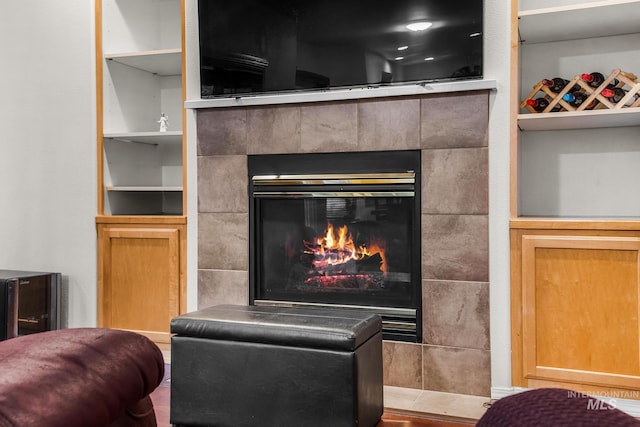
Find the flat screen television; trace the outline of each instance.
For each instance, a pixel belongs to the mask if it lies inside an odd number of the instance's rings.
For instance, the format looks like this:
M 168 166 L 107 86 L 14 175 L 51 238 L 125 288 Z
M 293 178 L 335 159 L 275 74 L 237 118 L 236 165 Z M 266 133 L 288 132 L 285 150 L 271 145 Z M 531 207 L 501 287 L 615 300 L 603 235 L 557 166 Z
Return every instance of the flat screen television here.
M 202 99 L 283 92 L 444 81 L 483 78 L 483 0 L 198 0 L 201 94 Z

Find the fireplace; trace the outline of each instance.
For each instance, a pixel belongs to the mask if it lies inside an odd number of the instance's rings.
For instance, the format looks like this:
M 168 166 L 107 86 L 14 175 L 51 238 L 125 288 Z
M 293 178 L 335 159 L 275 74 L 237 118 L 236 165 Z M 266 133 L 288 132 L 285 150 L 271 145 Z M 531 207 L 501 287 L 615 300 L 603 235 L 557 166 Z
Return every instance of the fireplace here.
M 421 342 L 420 217 L 420 150 L 347 153 L 331 153 L 248 156 L 250 241 L 249 270 L 250 304 L 295 306 L 300 305 L 324 306 L 373 311 L 382 316 L 384 339 Z

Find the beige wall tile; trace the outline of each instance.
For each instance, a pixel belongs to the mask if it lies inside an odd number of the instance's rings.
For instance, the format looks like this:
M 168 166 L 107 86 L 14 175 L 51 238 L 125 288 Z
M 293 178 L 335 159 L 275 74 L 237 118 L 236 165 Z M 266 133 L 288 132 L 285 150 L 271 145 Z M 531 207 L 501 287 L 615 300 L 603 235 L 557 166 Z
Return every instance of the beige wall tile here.
M 427 344 L 481 349 L 488 350 L 490 346 L 489 303 L 489 284 L 484 282 L 443 281 L 423 280 L 422 306 L 423 314 L 423 342 Z
M 490 354 L 488 350 L 469 349 L 463 348 L 424 345 L 423 350 L 423 361 L 424 389 L 455 393 L 483 396 L 490 396 L 491 381 L 490 360 Z
M 244 213 L 199 213 L 198 218 L 198 268 L 203 269 L 234 270 L 248 270 L 248 214 Z
M 399 150 L 418 149 L 420 145 L 420 99 L 406 98 L 400 99 L 358 102 L 358 151 Z
M 488 215 L 426 215 L 422 214 L 422 279 L 429 279 L 473 281 L 488 282 Z
M 418 344 L 390 341 L 383 341 L 383 381 L 385 385 L 421 389 L 422 387 L 422 346 Z
M 326 103 L 309 104 L 301 107 L 301 152 L 334 152 L 357 151 L 357 102 L 328 102 Z
M 198 212 L 227 212 L 244 213 L 248 212 L 248 201 L 247 186 L 248 176 L 246 155 L 224 156 L 198 157 Z
M 248 154 L 269 154 L 292 153 L 300 152 L 301 134 L 301 110 L 299 105 L 292 106 L 276 106 L 251 108 L 247 110 L 247 144 Z
M 431 95 L 422 99 L 421 148 L 429 148 L 479 147 L 488 145 L 488 91 L 474 91 Z
M 246 154 L 247 150 L 246 110 L 241 108 L 230 109 L 214 108 L 210 109 L 198 110 L 197 115 L 197 154 L 206 156 L 219 155 Z
M 446 149 L 422 150 L 422 213 L 457 214 L 488 214 L 488 150 L 484 148 L 471 148 L 469 149 Z
M 198 310 L 215 305 L 224 304 L 230 304 L 245 305 L 249 303 L 248 284 L 248 271 L 215 270 L 202 269 L 198 271 Z

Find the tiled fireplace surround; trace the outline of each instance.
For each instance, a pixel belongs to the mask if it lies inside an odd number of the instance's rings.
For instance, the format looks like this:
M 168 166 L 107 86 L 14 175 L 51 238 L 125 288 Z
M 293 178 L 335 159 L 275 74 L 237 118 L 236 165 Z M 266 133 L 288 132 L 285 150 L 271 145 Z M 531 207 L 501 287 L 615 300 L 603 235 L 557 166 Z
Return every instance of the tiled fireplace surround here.
M 422 153 L 422 271 L 423 331 L 422 344 L 384 341 L 384 385 L 484 396 L 490 396 L 488 217 L 488 121 L 489 93 L 485 90 L 476 91 L 357 100 L 262 106 L 202 109 L 197 112 L 198 165 L 198 304 L 200 308 L 222 303 L 248 304 L 248 229 L 247 154 L 345 152 L 420 149 Z

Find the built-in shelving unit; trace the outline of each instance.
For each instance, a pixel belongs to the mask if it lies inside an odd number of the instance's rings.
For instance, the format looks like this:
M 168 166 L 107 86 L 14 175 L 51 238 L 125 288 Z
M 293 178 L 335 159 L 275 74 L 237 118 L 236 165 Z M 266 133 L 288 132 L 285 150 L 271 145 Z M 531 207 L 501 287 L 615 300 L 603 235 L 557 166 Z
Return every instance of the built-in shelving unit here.
M 97 51 L 101 54 L 99 79 L 101 86 L 99 95 L 102 99 L 100 122 L 102 132 L 99 142 L 103 156 L 99 159 L 101 163 L 101 201 L 99 209 L 103 215 L 184 214 L 184 197 L 164 194 L 182 191 L 184 178 L 183 167 L 183 69 L 181 0 L 137 0 L 133 2 L 102 0 L 99 5 L 101 16 L 99 23 L 100 38 Z M 162 114 L 168 117 L 168 132 L 160 132 L 159 121 Z
M 186 260 L 185 163 L 183 51 L 184 29 L 184 0 L 95 0 L 98 182 L 98 212 L 96 220 L 98 254 L 97 325 L 101 327 L 131 330 L 147 336 L 163 348 L 168 349 L 170 341 L 169 320 L 186 311 Z M 161 115 L 168 117 L 168 129 L 160 129 Z
M 611 110 L 606 109 L 549 113 L 530 113 L 522 109 L 516 113 L 517 126 L 512 147 L 517 162 L 512 171 L 513 190 L 512 217 L 601 218 L 634 217 L 640 218 L 640 197 L 635 196 L 635 183 L 640 180 L 640 169 L 631 167 L 640 161 L 640 146 L 637 142 L 640 123 L 640 107 Z M 597 71 L 608 76 L 614 68 L 639 75 L 640 69 L 640 0 L 577 1 L 571 0 L 544 3 L 521 0 L 517 18 L 519 46 L 515 51 L 519 81 L 517 104 L 527 98 L 534 85 L 544 78 L 562 77 L 568 80 L 582 73 Z
M 512 70 L 516 79 L 513 83 L 511 161 L 511 220 L 510 229 L 512 382 L 517 387 L 561 387 L 577 390 L 595 390 L 611 394 L 640 387 L 638 310 L 640 306 L 638 269 L 640 248 L 640 196 L 637 190 L 640 174 L 640 107 L 630 107 L 539 113 L 519 108 L 522 102 L 537 91 L 542 79 L 560 77 L 575 82 L 581 73 L 601 72 L 604 76 L 615 75 L 614 70 L 640 75 L 640 0 L 513 0 Z

